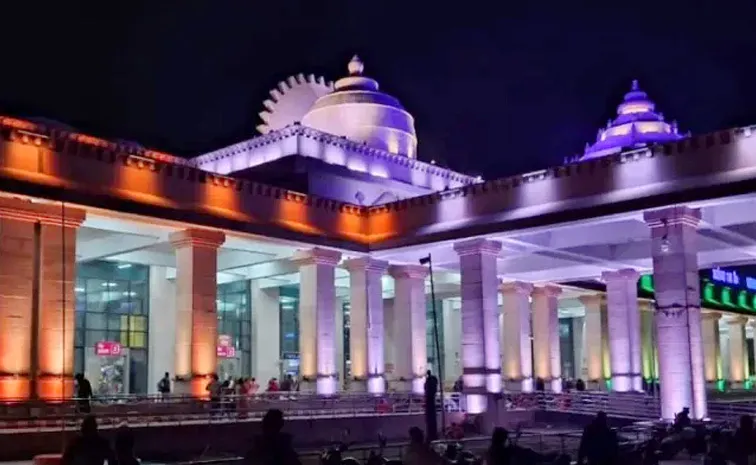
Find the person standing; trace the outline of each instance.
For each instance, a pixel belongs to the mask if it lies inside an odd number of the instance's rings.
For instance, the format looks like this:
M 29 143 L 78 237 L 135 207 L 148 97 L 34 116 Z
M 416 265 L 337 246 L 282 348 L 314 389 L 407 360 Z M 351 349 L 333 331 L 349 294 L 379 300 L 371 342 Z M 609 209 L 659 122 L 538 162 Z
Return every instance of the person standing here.
M 426 374 L 426 379 L 424 384 L 426 428 L 427 434 L 426 434 L 428 442 L 438 439 L 437 415 L 436 408 L 436 398 L 438 391 L 438 379 L 428 370 Z M 443 407 L 443 399 L 442 401 L 442 409 Z
M 157 387 L 161 398 L 163 401 L 170 396 L 171 390 L 171 383 L 169 373 L 165 372 L 164 376 L 159 382 Z
M 78 407 L 80 413 L 89 414 L 91 411 L 91 399 L 93 395 L 91 384 L 87 378 L 82 373 L 76 373 L 75 378 L 77 388 L 76 396 L 76 400 Z

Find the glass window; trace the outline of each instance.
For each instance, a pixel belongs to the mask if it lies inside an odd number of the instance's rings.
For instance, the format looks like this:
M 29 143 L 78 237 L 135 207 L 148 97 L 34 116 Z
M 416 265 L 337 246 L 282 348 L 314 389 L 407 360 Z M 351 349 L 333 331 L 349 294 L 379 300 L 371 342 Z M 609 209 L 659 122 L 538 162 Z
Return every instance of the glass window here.
M 129 350 L 132 368 L 130 392 L 135 393 L 147 392 L 147 373 L 146 358 L 148 336 L 149 298 L 149 266 L 102 260 L 76 264 L 76 306 L 75 365 L 78 371 L 83 371 L 86 366 L 86 357 L 97 342 L 104 341 L 117 342 Z M 134 363 L 135 354 L 143 358 L 144 362 Z M 133 370 L 142 370 L 135 374 Z
M 235 373 L 227 373 L 237 377 L 251 376 L 251 346 L 250 342 L 251 308 L 249 296 L 250 288 L 250 280 L 241 280 L 217 285 L 217 296 L 216 300 L 218 324 L 218 335 L 229 336 L 236 351 L 236 358 L 238 366 Z M 223 364 L 223 360 L 219 360 L 219 365 Z M 226 364 L 227 368 L 231 366 Z

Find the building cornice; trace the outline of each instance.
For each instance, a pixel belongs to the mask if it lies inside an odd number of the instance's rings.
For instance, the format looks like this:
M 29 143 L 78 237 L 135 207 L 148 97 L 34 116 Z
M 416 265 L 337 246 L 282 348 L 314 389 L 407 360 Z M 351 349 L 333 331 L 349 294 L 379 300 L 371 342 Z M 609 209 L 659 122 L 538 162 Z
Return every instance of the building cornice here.
M 678 204 L 683 197 L 686 202 L 749 193 L 756 178 L 756 137 L 751 136 L 754 127 L 736 128 L 633 151 L 438 192 L 373 207 L 363 207 L 200 170 L 173 156 L 108 142 L 78 133 L 54 130 L 22 120 L 0 117 L 0 173 L 4 191 L 53 199 L 78 199 L 73 203 L 117 210 L 127 205 L 126 212 L 194 222 L 201 226 L 260 234 L 361 251 L 385 249 L 573 221 L 629 211 L 649 210 Z M 407 165 L 419 162 L 398 156 Z

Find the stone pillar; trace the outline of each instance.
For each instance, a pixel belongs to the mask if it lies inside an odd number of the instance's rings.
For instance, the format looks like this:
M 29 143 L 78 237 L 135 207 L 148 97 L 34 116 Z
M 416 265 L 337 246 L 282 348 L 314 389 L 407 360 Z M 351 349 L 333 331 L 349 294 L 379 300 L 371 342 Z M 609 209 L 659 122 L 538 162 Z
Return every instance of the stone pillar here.
M 747 358 L 746 345 L 745 325 L 749 322 L 746 317 L 737 316 L 732 318 L 728 321 L 728 332 L 730 347 L 730 368 L 729 379 L 732 388 L 738 389 L 742 389 L 747 376 L 745 371 Z
M 715 389 L 719 376 L 718 364 L 719 352 L 719 321 L 722 315 L 713 311 L 702 314 L 702 342 L 704 354 L 704 370 L 707 387 L 711 389 Z
M 394 370 L 395 388 L 399 391 L 409 391 L 419 394 L 424 393 L 424 381 L 427 368 L 427 348 L 426 344 L 427 334 L 425 281 L 429 271 L 427 267 L 417 265 L 391 266 L 388 271 L 395 280 L 395 296 L 393 308 L 393 326 L 394 348 Z
M 38 246 L 38 238 L 35 216 L 23 211 L 23 201 L 0 198 L 0 336 L 0 401 L 26 400 L 32 395 L 33 359 L 33 334 L 35 280 L 37 276 L 36 257 Z M 19 209 L 11 208 L 14 203 L 18 204 Z M 72 307 L 71 314 L 75 311 Z
M 453 246 L 460 258 L 462 314 L 462 358 L 463 378 L 467 409 L 469 413 L 476 414 L 485 411 L 488 397 L 486 393 L 500 393 L 502 389 L 501 380 L 501 350 L 499 336 L 498 282 L 497 273 L 497 258 L 501 248 L 501 243 L 482 239 L 474 239 L 457 243 Z
M 503 370 L 506 381 L 506 388 L 513 391 L 533 392 L 533 376 L 531 328 L 531 311 L 530 296 L 533 289 L 532 284 L 521 282 L 509 282 L 501 284 L 501 290 L 503 299 L 504 339 L 503 337 L 505 358 L 503 364 Z
M 350 353 L 352 382 L 358 390 L 366 390 L 373 394 L 382 394 L 385 390 L 384 371 L 385 367 L 384 350 L 384 316 L 382 278 L 388 268 L 388 263 L 367 257 L 363 257 L 347 261 L 346 266 L 350 273 Z
M 320 395 L 334 395 L 338 387 L 336 360 L 336 322 L 335 267 L 341 259 L 341 253 L 331 250 L 315 248 L 307 251 L 300 251 L 295 258 L 300 262 L 300 277 L 299 336 L 301 389 L 312 391 L 314 386 L 316 393 Z
M 251 375 L 256 378 L 257 383 L 264 389 L 270 379 L 274 377 L 278 379 L 281 375 L 281 363 L 280 292 L 280 287 L 261 288 L 259 280 L 253 280 L 250 287 L 250 298 L 252 314 L 251 335 L 251 345 L 252 349 L 251 360 Z
M 37 339 L 36 343 L 37 365 L 36 394 L 40 399 L 53 400 L 73 397 L 75 317 L 76 231 L 86 217 L 84 211 L 68 207 L 61 208 L 56 206 L 54 216 L 40 219 L 39 242 L 39 260 L 37 324 Z
M 148 391 L 157 395 L 157 385 L 167 371 L 172 379 L 175 375 L 174 370 L 176 364 L 175 360 L 176 350 L 176 332 L 165 329 L 174 327 L 177 320 L 176 293 L 175 281 L 167 279 L 167 268 L 163 266 L 151 266 L 149 273 L 149 308 L 153 309 L 150 313 L 149 319 L 148 382 Z
M 641 362 L 640 314 L 638 309 L 637 282 L 639 275 L 637 271 L 630 269 L 616 271 L 604 272 L 602 276 L 606 284 L 608 307 L 607 322 L 608 320 L 610 356 L 612 375 L 612 390 L 619 392 L 642 391 Z
M 560 287 L 549 285 L 542 287 L 537 287 L 533 292 L 533 313 L 532 322 L 535 371 L 536 378 L 542 378 L 552 392 L 562 392 L 561 365 L 561 358 L 559 338 L 558 296 L 561 292 Z
M 690 407 L 693 418 L 706 418 L 707 408 L 701 331 L 699 278 L 697 260 L 697 227 L 700 220 L 700 211 L 684 207 L 671 207 L 665 209 L 647 212 L 643 215 L 651 229 L 654 282 L 656 302 L 655 322 L 657 331 L 660 378 L 660 389 L 662 417 L 670 420 L 685 407 Z
M 198 229 L 187 229 L 170 234 L 170 241 L 175 250 L 176 260 L 176 333 L 175 372 L 177 379 L 176 392 L 188 392 L 197 397 L 206 397 L 206 384 L 217 369 L 217 346 L 218 342 L 217 327 L 217 251 L 225 240 L 225 235 L 218 231 Z
M 584 327 L 584 357 L 586 369 L 585 374 L 581 375 L 585 377 L 587 388 L 593 390 L 601 389 L 603 385 L 603 346 L 602 337 L 603 333 L 601 308 L 602 296 L 597 294 L 580 296 L 579 298 L 585 308 Z

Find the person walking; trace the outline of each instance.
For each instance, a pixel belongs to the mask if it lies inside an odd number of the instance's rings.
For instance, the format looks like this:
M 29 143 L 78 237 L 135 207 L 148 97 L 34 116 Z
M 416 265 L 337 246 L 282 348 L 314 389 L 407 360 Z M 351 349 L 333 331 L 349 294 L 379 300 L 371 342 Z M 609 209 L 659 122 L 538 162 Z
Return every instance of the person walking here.
M 91 400 L 93 393 L 91 384 L 87 378 L 81 373 L 77 373 L 75 376 L 76 386 L 76 400 L 79 412 L 82 413 L 87 414 L 91 413 Z

